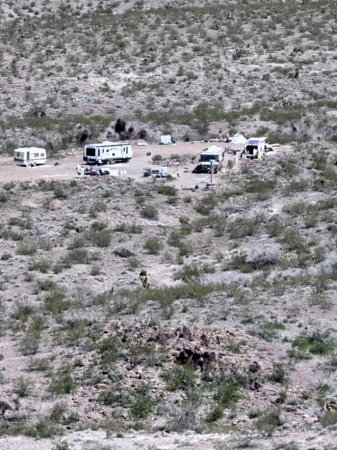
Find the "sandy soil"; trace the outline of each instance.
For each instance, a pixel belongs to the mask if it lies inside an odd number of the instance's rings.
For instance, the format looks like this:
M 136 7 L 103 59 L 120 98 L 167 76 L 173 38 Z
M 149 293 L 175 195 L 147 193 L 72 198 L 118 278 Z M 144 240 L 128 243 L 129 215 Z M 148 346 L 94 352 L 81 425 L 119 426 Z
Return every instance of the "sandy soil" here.
M 0 183 L 6 183 L 12 181 L 31 181 L 45 179 L 74 179 L 79 178 L 76 170 L 77 164 L 83 164 L 82 151 L 78 151 L 61 159 L 50 158 L 47 164 L 43 166 L 31 167 L 24 167 L 16 165 L 11 157 L 0 157 Z M 151 160 L 154 155 L 160 155 L 164 158 L 168 158 L 173 154 L 197 156 L 204 148 L 214 144 L 198 142 L 191 142 L 189 143 L 178 143 L 166 146 L 158 145 L 149 145 L 145 147 L 137 147 L 137 145 L 133 145 L 134 156 L 128 164 L 115 164 L 114 166 L 126 171 L 126 177 L 134 178 L 139 180 L 143 180 L 143 168 L 147 166 L 151 165 Z M 179 173 L 179 180 L 174 184 L 178 187 L 192 188 L 197 184 L 205 184 L 211 182 L 211 176 L 206 174 L 191 174 L 195 164 L 191 163 L 183 164 L 177 164 L 172 161 L 171 173 Z M 277 148 L 276 152 L 289 152 L 290 146 L 281 146 Z M 236 158 L 232 155 L 226 154 L 224 166 L 226 170 L 228 160 Z M 217 143 L 218 146 L 224 146 L 224 143 Z M 266 154 L 271 157 L 275 152 Z M 216 182 L 216 175 L 212 181 Z

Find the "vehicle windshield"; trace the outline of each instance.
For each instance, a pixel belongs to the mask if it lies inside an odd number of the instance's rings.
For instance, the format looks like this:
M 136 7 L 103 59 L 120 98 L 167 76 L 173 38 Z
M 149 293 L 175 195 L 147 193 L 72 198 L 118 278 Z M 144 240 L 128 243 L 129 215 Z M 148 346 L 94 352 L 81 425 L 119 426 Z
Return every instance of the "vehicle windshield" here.
M 246 146 L 246 150 L 249 154 L 253 154 L 255 149 L 256 150 L 257 150 L 257 146 L 253 145 L 248 145 Z
M 218 155 L 203 154 L 205 155 L 200 155 L 200 157 L 199 161 L 202 162 L 208 162 L 212 160 L 214 161 L 218 161 Z

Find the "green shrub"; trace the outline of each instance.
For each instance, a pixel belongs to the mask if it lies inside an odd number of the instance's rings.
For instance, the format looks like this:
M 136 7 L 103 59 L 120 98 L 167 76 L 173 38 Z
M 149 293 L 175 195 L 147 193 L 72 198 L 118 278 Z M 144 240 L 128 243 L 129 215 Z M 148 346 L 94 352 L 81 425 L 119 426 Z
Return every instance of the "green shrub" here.
M 78 248 L 71 250 L 62 258 L 61 263 L 63 267 L 68 268 L 72 267 L 75 264 L 90 264 L 90 259 L 88 253 L 86 249 Z
M 301 236 L 297 230 L 291 228 L 287 228 L 284 232 L 282 238 L 282 242 L 289 251 L 294 251 L 302 253 L 309 253 L 310 251 L 307 241 Z
M 162 155 L 156 154 L 158 155 L 154 155 L 152 158 L 152 162 L 155 164 L 161 162 L 163 158 Z
M 122 223 L 118 225 L 117 224 L 113 231 L 116 232 L 121 232 L 129 234 L 141 234 L 142 232 L 142 227 L 139 225 Z
M 89 231 L 91 232 L 87 235 L 88 241 L 89 239 L 92 244 L 93 245 L 102 248 L 109 247 L 112 238 L 112 234 L 111 230 L 107 229 L 103 229 L 105 230 L 97 231 Z
M 34 259 L 34 260 L 29 262 L 28 267 L 29 270 L 32 271 L 38 271 L 42 273 L 48 273 L 51 268 L 51 261 L 47 259 Z
M 31 371 L 38 371 L 45 372 L 49 370 L 51 365 L 51 360 L 48 358 L 34 358 L 36 359 L 31 359 L 28 366 L 28 370 Z
M 158 212 L 156 208 L 154 206 L 150 205 L 145 205 L 141 210 L 141 217 L 152 220 L 158 220 Z
M 323 427 L 328 427 L 337 424 L 337 411 L 335 410 L 330 410 L 332 411 L 326 411 L 324 414 L 323 413 L 319 419 L 320 422 Z
M 275 429 L 281 425 L 280 418 L 280 409 L 276 407 L 271 407 L 269 408 L 268 408 L 263 412 L 259 418 L 256 423 L 257 429 L 261 432 L 267 433 L 270 437 L 275 430 Z
M 144 245 L 144 249 L 148 251 L 151 254 L 155 255 L 159 253 L 162 250 L 163 246 L 163 245 L 160 239 L 156 237 L 150 237 L 145 241 Z
M 13 217 L 9 219 L 8 224 L 11 226 L 17 226 L 24 229 L 30 229 L 32 228 L 32 224 L 30 220 L 19 217 Z
M 163 186 L 158 186 L 157 191 L 160 194 L 168 196 L 175 196 L 177 195 L 177 191 L 175 187 L 173 186 L 165 185 L 161 185 Z
M 264 194 L 269 193 L 274 191 L 276 186 L 276 180 L 263 180 L 259 178 L 256 177 L 248 181 L 245 187 L 245 191 L 248 193 L 260 194 Z
M 50 438 L 54 436 L 62 434 L 62 429 L 60 425 L 56 424 L 48 417 L 43 417 L 36 424 L 32 425 L 27 428 L 23 430 L 26 435 L 31 437 L 38 438 Z
M 218 199 L 214 193 L 213 193 L 206 195 L 199 200 L 198 201 L 194 207 L 195 211 L 202 215 L 207 216 L 210 214 L 217 204 L 218 203 Z
M 296 337 L 291 346 L 304 354 L 308 352 L 315 355 L 325 355 L 331 353 L 335 348 L 335 342 L 331 339 L 326 338 L 325 333 L 315 332 L 310 335 L 305 332 Z
M 130 396 L 130 404 L 129 408 L 131 413 L 136 420 L 142 419 L 146 419 L 153 411 L 155 404 L 155 400 L 150 393 L 149 385 L 143 383 L 137 387 L 135 392 Z
M 94 218 L 98 217 L 97 216 L 97 213 L 101 212 L 105 212 L 107 208 L 105 202 L 101 200 L 96 200 L 90 207 L 89 211 L 89 215 Z
M 27 241 L 19 244 L 17 248 L 17 253 L 20 255 L 28 256 L 33 255 L 37 252 L 38 249 L 36 243 Z
M 124 247 L 121 247 L 114 250 L 114 254 L 122 258 L 129 258 L 134 256 L 134 253 L 130 250 L 129 249 Z
M 46 328 L 46 319 L 42 316 L 34 316 L 31 320 L 27 329 L 25 333 L 20 340 L 20 349 L 23 355 L 30 355 L 35 354 L 38 350 L 40 344 L 42 331 Z
M 180 390 L 186 391 L 190 389 L 195 386 L 197 376 L 195 372 L 191 367 L 187 366 L 181 366 L 177 365 L 169 371 L 162 373 L 161 377 L 165 381 L 167 390 L 171 391 L 175 391 Z
M 101 360 L 102 364 L 107 364 L 116 361 L 122 357 L 123 353 L 123 345 L 119 338 L 115 336 L 111 336 L 101 340 L 98 345 L 98 350 L 101 355 Z
M 31 388 L 31 383 L 21 376 L 17 379 L 15 384 L 14 391 L 19 397 L 26 397 L 30 394 Z
M 257 231 L 262 218 L 247 219 L 249 218 L 237 218 L 227 224 L 226 229 L 231 239 L 237 239 L 245 237 L 254 235 Z
M 52 394 L 56 395 L 60 395 L 69 394 L 75 390 L 76 386 L 75 382 L 71 374 L 69 369 L 64 369 L 62 368 L 52 374 L 49 386 L 49 390 Z
M 273 367 L 273 371 L 270 375 L 269 377 L 270 381 L 277 383 L 284 384 L 288 383 L 287 382 L 287 378 L 286 374 L 287 374 L 286 370 L 283 364 L 281 363 L 274 363 Z
M 45 310 L 53 315 L 58 315 L 69 308 L 71 304 L 70 300 L 65 297 L 65 294 L 63 290 L 59 288 L 54 288 L 56 289 L 52 289 L 44 299 L 44 308 Z
M 185 282 L 198 279 L 201 275 L 202 272 L 196 264 L 190 264 L 188 265 L 184 265 L 182 269 L 178 271 L 174 274 L 174 279 L 177 280 L 181 280 Z

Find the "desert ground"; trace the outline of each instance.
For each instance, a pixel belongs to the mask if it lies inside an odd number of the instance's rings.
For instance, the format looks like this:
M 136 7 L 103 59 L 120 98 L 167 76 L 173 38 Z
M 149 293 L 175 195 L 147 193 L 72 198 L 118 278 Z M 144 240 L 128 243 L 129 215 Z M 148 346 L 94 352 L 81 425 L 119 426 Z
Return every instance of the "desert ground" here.
M 335 0 L 225 0 L 128 1 L 94 0 L 2 0 L 0 10 L 0 314 L 0 449 L 15 450 L 201 449 L 332 450 L 337 449 L 337 296 L 337 210 L 337 41 Z M 198 153 L 212 140 L 222 140 L 239 132 L 247 136 L 266 136 L 275 149 L 259 161 L 240 160 L 233 168 L 228 163 L 234 156 L 226 154 L 223 171 L 213 176 L 193 173 Z M 133 141 L 134 156 L 128 164 L 116 165 L 127 172 L 121 176 L 78 176 L 76 169 L 82 162 L 82 145 L 105 140 Z M 49 156 L 46 166 L 21 168 L 13 162 L 13 149 L 30 146 L 45 147 Z M 144 178 L 143 169 L 155 161 L 180 177 L 171 179 Z M 168 146 L 157 145 L 162 134 L 171 134 L 176 144 Z M 148 147 L 137 147 L 138 139 L 146 139 Z
M 6 156 L 1 167 L 1 305 L 2 309 L 0 363 L 4 398 L 20 397 L 20 409 L 5 411 L 0 448 L 54 449 L 175 448 L 226 449 L 233 448 L 290 449 L 333 448 L 335 436 L 335 263 L 335 147 L 320 143 L 280 146 L 261 160 L 241 160 L 235 167 L 214 175 L 214 187 L 206 189 L 210 174 L 192 174 L 199 151 L 209 143 L 179 143 L 175 145 L 137 148 L 124 177 L 77 176 L 76 167 L 81 161 L 81 151 L 50 161 L 43 167 L 18 167 Z M 181 174 L 177 180 L 143 178 L 141 170 L 160 155 L 162 164 Z

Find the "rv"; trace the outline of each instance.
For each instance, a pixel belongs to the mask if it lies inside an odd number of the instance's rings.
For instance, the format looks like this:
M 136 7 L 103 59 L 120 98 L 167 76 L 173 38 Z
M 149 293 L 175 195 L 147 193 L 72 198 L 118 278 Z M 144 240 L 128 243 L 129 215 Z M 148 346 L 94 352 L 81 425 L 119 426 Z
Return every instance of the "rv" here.
M 129 162 L 133 155 L 132 147 L 130 143 L 103 141 L 102 143 L 92 144 L 88 144 L 84 146 L 83 153 L 83 160 L 90 164 L 109 164 L 117 162 Z
M 262 159 L 268 149 L 267 148 L 266 137 L 254 137 L 249 139 L 248 140 L 245 147 L 245 148 L 242 153 L 241 156 L 245 158 L 252 159 Z
M 215 146 L 211 146 L 203 150 L 202 150 L 199 156 L 198 165 L 194 171 L 198 173 L 199 172 L 203 172 L 210 173 L 212 172 L 216 173 L 221 170 L 224 157 L 224 149 L 220 147 Z
M 18 165 L 22 165 L 27 167 L 30 166 L 42 165 L 46 163 L 46 150 L 42 148 L 28 147 L 24 148 L 20 148 L 14 150 L 14 161 L 18 163 Z

